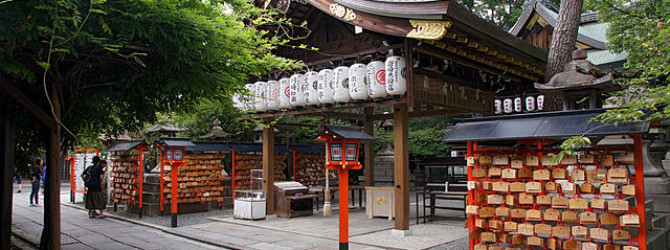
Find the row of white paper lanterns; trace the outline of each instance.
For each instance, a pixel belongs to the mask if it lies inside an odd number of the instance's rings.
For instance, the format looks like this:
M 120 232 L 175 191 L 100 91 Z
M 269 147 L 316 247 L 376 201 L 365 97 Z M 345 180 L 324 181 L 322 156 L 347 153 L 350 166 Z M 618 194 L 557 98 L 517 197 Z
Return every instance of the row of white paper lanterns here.
M 253 96 L 245 98 L 238 94 L 234 98 L 235 106 L 244 111 L 256 111 L 260 112 L 281 110 L 318 104 L 331 105 L 337 103 L 346 103 L 352 101 L 364 101 L 368 99 L 378 99 L 387 97 L 404 95 L 406 91 L 406 67 L 405 58 L 398 56 L 389 56 L 385 62 L 373 61 L 367 64 L 355 63 L 349 67 L 341 66 L 331 69 L 323 69 L 318 72 L 310 71 L 303 74 L 297 74 L 279 79 L 265 82 L 259 81 L 253 84 L 245 84 L 246 89 Z
M 513 99 L 509 98 L 503 100 L 497 99 L 494 101 L 495 111 L 496 114 L 518 112 L 523 112 L 524 109 L 521 97 L 517 97 Z M 525 111 L 531 112 L 534 111 L 542 111 L 544 104 L 544 95 L 538 95 L 537 97 L 529 96 L 525 97 Z

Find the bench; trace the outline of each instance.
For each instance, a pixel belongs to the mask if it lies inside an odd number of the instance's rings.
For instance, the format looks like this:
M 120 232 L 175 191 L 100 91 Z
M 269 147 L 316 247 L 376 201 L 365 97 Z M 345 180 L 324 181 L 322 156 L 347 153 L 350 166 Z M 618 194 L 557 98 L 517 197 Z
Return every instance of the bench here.
M 416 210 L 417 218 L 417 225 L 419 222 L 419 218 L 422 217 L 425 224 L 428 217 L 430 222 L 436 218 L 435 211 L 437 209 L 463 211 L 464 218 L 468 218 L 465 213 L 466 201 L 468 195 L 467 188 L 467 182 L 461 181 L 452 181 L 450 182 L 440 183 L 428 182 L 426 183 L 422 192 L 417 192 L 417 206 Z M 455 200 L 462 201 L 462 205 L 437 205 L 436 202 L 440 200 Z M 419 200 L 422 198 L 423 203 L 422 207 L 423 209 L 423 216 L 419 216 Z M 426 213 L 427 209 L 429 213 Z

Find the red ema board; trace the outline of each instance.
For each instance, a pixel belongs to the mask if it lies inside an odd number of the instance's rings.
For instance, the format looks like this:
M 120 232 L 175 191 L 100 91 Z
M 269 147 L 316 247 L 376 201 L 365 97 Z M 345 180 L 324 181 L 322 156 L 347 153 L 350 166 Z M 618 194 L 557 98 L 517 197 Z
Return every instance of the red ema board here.
M 525 249 L 530 246 L 548 249 L 620 249 L 629 250 L 646 249 L 646 244 L 638 244 L 646 241 L 646 229 L 644 217 L 644 199 L 636 195 L 644 193 L 642 167 L 641 161 L 636 161 L 637 147 L 612 147 L 592 148 L 578 152 L 576 156 L 566 155 L 560 160 L 546 155 L 550 153 L 558 153 L 559 149 L 542 149 L 542 144 L 528 144 L 527 150 L 480 148 L 473 142 L 469 142 L 467 159 L 468 169 L 468 198 L 466 208 L 469 231 L 469 249 L 481 250 Z M 631 176 L 628 170 L 629 165 L 635 167 L 637 175 Z

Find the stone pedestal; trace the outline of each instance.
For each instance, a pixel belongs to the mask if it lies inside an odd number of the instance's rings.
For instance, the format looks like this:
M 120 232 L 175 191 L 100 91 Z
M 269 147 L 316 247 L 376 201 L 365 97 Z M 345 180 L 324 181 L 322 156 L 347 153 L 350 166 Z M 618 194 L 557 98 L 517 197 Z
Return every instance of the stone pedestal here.
M 386 144 L 377 154 L 374 161 L 374 176 L 375 186 L 393 186 L 394 182 L 394 149 L 390 144 Z

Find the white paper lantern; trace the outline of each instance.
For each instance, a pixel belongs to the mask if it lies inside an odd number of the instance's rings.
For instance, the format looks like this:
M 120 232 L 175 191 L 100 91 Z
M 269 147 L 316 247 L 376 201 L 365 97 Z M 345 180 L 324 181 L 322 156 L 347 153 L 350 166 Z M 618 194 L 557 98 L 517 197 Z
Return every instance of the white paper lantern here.
M 286 110 L 284 109 L 289 109 L 292 107 L 290 101 L 290 81 L 288 77 L 284 77 L 279 80 L 278 98 L 279 100 L 279 109 Z
M 386 97 L 389 95 L 386 91 L 386 80 L 385 66 L 384 62 L 380 61 L 371 61 L 367 66 L 366 71 L 366 75 L 368 82 L 368 94 L 370 98 L 377 99 Z
M 324 69 L 319 72 L 317 77 L 318 91 L 318 98 L 320 103 L 325 104 L 332 104 L 336 101 L 333 99 L 334 93 L 333 84 L 334 80 L 333 69 Z
M 511 99 L 507 98 L 509 99 L 504 99 L 503 104 L 503 109 L 505 113 L 511 113 L 513 110 L 513 103 L 512 99 Z
M 399 56 L 392 56 L 387 58 L 385 63 L 386 85 L 386 91 L 389 95 L 396 96 L 405 94 L 406 90 L 406 64 L 405 59 Z
M 349 67 L 341 66 L 334 69 L 334 82 L 335 86 L 334 91 L 334 98 L 335 102 L 342 103 L 350 102 L 351 98 L 349 91 Z
M 254 99 L 255 85 L 256 84 L 245 84 L 245 87 L 247 91 L 242 97 L 242 98 L 244 105 L 244 111 L 246 112 L 250 112 L 255 111 Z
M 503 112 L 502 101 L 498 99 L 496 99 L 495 101 L 494 99 L 495 113 L 495 114 L 499 114 Z
M 534 111 L 535 109 L 535 98 L 531 96 L 527 96 L 525 100 L 526 100 L 526 110 L 529 111 Z
M 314 71 L 310 71 L 305 74 L 306 81 L 305 102 L 308 105 L 317 105 L 319 104 L 318 95 L 318 73 Z
M 290 102 L 293 107 L 301 107 L 305 105 L 305 97 L 304 93 L 306 80 L 304 74 L 295 74 L 290 77 Z
M 241 99 L 241 94 L 237 93 L 239 94 L 234 94 L 232 98 L 233 103 L 233 107 L 238 109 L 242 111 L 244 110 L 244 104 Z
M 278 81 L 274 80 L 271 80 L 266 83 L 266 106 L 267 110 L 273 111 L 275 110 L 279 110 L 279 102 L 278 97 L 279 89 L 279 85 Z
M 523 110 L 523 106 L 521 97 L 516 97 L 514 100 L 514 111 L 517 112 L 522 112 Z
M 266 91 L 266 83 L 261 81 L 259 81 L 255 83 L 254 100 L 255 110 L 259 112 L 263 112 L 266 111 L 265 93 Z
M 538 97 L 537 95 L 536 102 L 537 106 L 537 110 L 542 111 L 543 109 L 544 99 L 544 95 L 539 95 Z
M 349 74 L 349 92 L 352 98 L 356 101 L 365 101 L 368 97 L 368 86 L 366 75 L 367 68 L 365 64 L 355 63 L 350 67 Z

